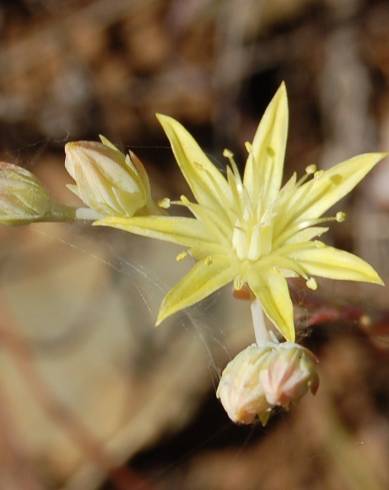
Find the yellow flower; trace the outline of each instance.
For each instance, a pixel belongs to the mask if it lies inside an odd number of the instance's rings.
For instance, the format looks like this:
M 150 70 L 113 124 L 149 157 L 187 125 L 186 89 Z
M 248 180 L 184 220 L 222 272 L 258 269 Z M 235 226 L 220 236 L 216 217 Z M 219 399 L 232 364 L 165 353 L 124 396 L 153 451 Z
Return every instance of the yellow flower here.
M 344 213 L 339 213 L 333 218 L 320 218 L 330 207 L 352 190 L 386 154 L 373 153 L 356 156 L 325 171 L 317 171 L 314 166 L 307 167 L 306 175 L 297 181 L 295 173 L 281 189 L 288 124 L 288 109 L 286 89 L 282 83 L 261 119 L 252 144 L 246 144 L 249 153 L 242 179 L 230 151 L 223 153 L 229 160 L 225 176 L 210 161 L 193 138 L 182 125 L 170 117 L 162 115 L 157 116 L 169 139 L 178 164 L 197 201 L 193 203 L 183 196 L 178 203 L 188 208 L 195 218 L 156 216 L 127 218 L 109 217 L 96 223 L 183 245 L 197 261 L 189 273 L 166 295 L 160 308 L 157 324 L 170 315 L 201 300 L 233 280 L 236 290 L 247 284 L 260 302 L 265 313 L 286 339 L 293 342 L 295 336 L 292 305 L 286 278 L 298 275 L 306 279 L 308 288 L 316 289 L 316 283 L 312 276 L 351 280 L 382 284 L 381 279 L 370 265 L 354 255 L 328 246 L 317 240 L 311 241 L 327 231 L 328 227 L 318 226 L 327 221 L 344 219 Z
M 102 143 L 91 141 L 70 142 L 65 145 L 65 151 L 66 155 L 65 166 L 72 178 L 76 181 L 76 185 L 71 185 L 67 187 L 85 203 L 103 216 L 123 216 L 130 217 L 136 214 L 145 214 L 155 207 L 151 199 L 150 186 L 147 174 L 140 160 L 131 152 L 127 157 L 105 138 L 101 136 Z

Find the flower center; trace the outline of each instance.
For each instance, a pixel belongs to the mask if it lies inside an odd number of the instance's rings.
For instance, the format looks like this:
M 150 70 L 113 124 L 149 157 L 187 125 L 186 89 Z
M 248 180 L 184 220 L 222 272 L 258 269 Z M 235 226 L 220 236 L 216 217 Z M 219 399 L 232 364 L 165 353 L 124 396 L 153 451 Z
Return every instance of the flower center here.
M 232 235 L 232 246 L 239 260 L 244 260 L 257 261 L 260 257 L 270 253 L 272 246 L 273 227 L 269 220 L 259 222 L 251 220 L 237 219 L 235 223 Z

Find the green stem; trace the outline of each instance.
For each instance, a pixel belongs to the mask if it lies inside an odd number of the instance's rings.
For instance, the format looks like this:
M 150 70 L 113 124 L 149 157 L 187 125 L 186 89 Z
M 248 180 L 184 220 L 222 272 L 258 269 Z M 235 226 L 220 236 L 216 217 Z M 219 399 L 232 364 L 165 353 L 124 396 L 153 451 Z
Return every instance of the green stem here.
M 103 217 L 101 214 L 94 210 L 89 208 L 79 208 L 71 207 L 56 203 L 53 203 L 49 212 L 44 218 L 38 221 L 49 222 L 65 222 L 88 221 L 94 221 Z
M 52 203 L 49 212 L 39 221 L 48 222 L 72 222 L 75 220 L 76 212 L 76 208 L 69 207 L 61 204 L 56 203 Z
M 77 208 L 75 216 L 76 220 L 81 221 L 94 221 L 103 217 L 101 214 L 94 210 L 89 208 Z

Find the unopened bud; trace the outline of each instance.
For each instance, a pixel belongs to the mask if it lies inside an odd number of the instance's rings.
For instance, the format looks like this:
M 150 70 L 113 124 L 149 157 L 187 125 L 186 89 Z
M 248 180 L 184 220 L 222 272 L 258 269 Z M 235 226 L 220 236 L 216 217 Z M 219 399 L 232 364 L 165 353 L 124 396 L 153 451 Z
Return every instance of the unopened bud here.
M 316 368 L 317 360 L 311 352 L 298 344 L 286 342 L 278 344 L 269 342 L 260 347 L 255 344 L 248 347 L 238 354 L 227 366 L 223 372 L 217 391 L 217 395 L 231 420 L 241 424 L 250 424 L 258 420 L 265 425 L 274 408 L 279 407 L 287 408 L 298 400 L 309 391 L 315 393 L 318 387 L 319 380 Z
M 21 167 L 8 163 L 0 162 L 0 223 L 9 225 L 22 224 L 42 220 L 50 214 L 52 203 L 46 191 L 38 179 L 29 171 Z
M 72 142 L 65 144 L 65 151 L 66 155 L 65 166 L 68 172 L 77 184 L 67 187 L 91 208 L 106 216 L 131 216 L 150 205 L 151 200 L 149 180 L 146 172 L 140 160 L 132 153 L 126 156 L 122 153 L 107 140 L 102 138 L 103 143 L 87 141 Z

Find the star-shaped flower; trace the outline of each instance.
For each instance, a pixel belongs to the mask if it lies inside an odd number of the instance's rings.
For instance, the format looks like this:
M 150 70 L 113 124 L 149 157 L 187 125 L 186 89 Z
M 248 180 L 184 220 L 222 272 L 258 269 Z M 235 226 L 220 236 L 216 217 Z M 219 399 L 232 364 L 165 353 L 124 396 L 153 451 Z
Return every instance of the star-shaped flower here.
M 380 153 L 362 154 L 324 171 L 317 171 L 314 166 L 307 167 L 305 176 L 298 181 L 295 174 L 281 187 L 288 126 L 288 108 L 286 88 L 282 83 L 261 119 L 252 144 L 247 145 L 248 157 L 242 179 L 230 151 L 224 151 L 229 163 L 224 176 L 211 162 L 187 130 L 173 118 L 162 115 L 157 116 L 170 142 L 178 164 L 197 202 L 192 202 L 183 196 L 176 204 L 186 206 L 195 217 L 148 216 L 144 217 L 108 217 L 96 223 L 183 245 L 196 260 L 196 264 L 164 298 L 158 316 L 157 324 L 174 313 L 196 303 L 233 280 L 235 290 L 247 284 L 261 304 L 266 315 L 288 341 L 294 341 L 293 307 L 286 278 L 296 276 L 304 277 L 308 287 L 317 288 L 313 276 L 383 284 L 382 280 L 371 266 L 353 254 L 328 246 L 315 239 L 329 229 L 322 226 L 323 222 L 344 220 L 344 213 L 337 213 L 336 217 L 320 218 L 329 208 L 353 189 L 386 154 Z

